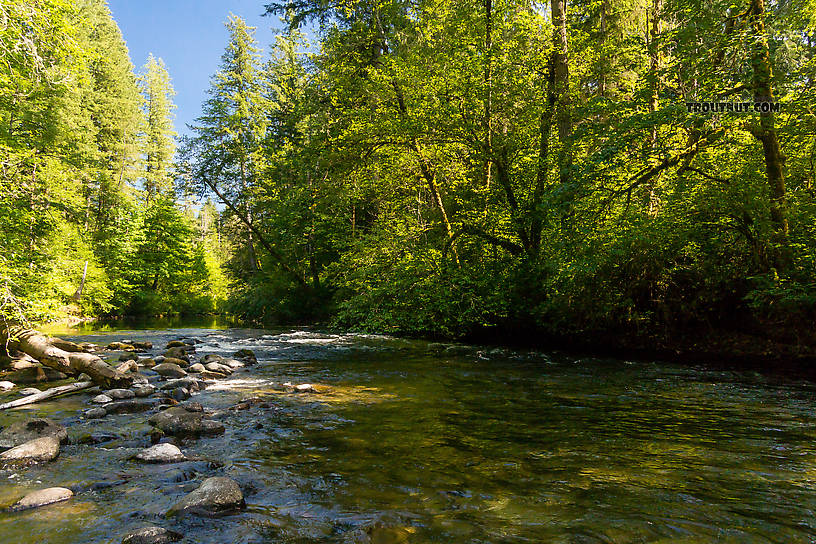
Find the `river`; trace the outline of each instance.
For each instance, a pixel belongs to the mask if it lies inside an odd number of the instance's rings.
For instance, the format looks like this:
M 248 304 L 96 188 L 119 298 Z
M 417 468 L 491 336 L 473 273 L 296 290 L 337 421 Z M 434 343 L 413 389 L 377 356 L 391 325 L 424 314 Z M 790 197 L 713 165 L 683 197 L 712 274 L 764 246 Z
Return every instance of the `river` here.
M 113 415 L 99 421 L 80 418 L 90 396 L 82 394 L 0 414 L 0 426 L 33 415 L 52 418 L 68 427 L 70 439 L 57 460 L 41 467 L 1 472 L 0 503 L 11 503 L 29 490 L 52 486 L 71 487 L 77 495 L 69 501 L 27 512 L 0 515 L 0 541 L 12 543 L 119 543 L 126 531 L 153 524 L 181 532 L 188 543 L 565 543 L 803 543 L 816 541 L 816 385 L 808 381 L 663 363 L 573 357 L 566 354 L 461 346 L 453 348 L 382 336 L 320 333 L 315 331 L 194 328 L 123 330 L 110 325 L 100 330 L 67 331 L 66 338 L 103 344 L 122 339 L 149 340 L 159 348 L 172 339 L 196 338 L 198 354 L 229 354 L 243 348 L 254 349 L 260 363 L 217 382 L 191 399 L 214 411 L 227 430 L 223 436 L 183 442 L 183 452 L 214 461 L 169 465 L 137 465 L 129 457 L 149 444 L 147 414 Z M 240 483 L 247 503 L 246 511 L 216 519 L 200 518 L 167 519 L 164 512 L 205 477 L 226 474 Z M 318 385 L 317 393 L 288 393 L 278 390 L 283 383 Z M 261 400 L 240 411 L 229 408 L 252 396 Z

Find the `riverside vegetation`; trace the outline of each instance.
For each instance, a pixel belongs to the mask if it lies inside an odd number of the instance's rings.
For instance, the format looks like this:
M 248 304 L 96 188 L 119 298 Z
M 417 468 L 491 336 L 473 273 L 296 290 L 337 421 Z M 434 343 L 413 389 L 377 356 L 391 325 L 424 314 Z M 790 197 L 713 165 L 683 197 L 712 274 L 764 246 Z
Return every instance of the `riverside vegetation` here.
M 321 321 L 341 328 L 444 337 L 470 336 L 592 338 L 636 347 L 699 344 L 721 350 L 812 355 L 816 278 L 815 177 L 816 152 L 814 6 L 812 0 L 767 3 L 761 0 L 553 0 L 548 4 L 522 1 L 354 0 L 337 4 L 313 0 L 265 5 L 268 14 L 282 17 L 285 27 L 266 56 L 244 20 L 229 18 L 230 39 L 202 110 L 188 137 L 177 142 L 172 122 L 172 84 L 162 61 L 153 57 L 136 73 L 121 34 L 104 0 L 2 0 L 0 15 L 0 233 L 5 245 L 0 261 L 3 316 L 44 320 L 71 314 L 89 316 L 224 312 L 267 323 Z M 781 112 L 694 112 L 687 102 L 756 101 L 779 103 Z

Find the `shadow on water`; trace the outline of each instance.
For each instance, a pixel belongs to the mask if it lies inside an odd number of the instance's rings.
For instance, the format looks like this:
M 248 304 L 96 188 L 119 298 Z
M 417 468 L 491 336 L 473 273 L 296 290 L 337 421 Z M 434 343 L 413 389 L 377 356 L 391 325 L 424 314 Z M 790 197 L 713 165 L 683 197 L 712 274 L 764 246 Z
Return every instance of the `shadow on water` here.
M 816 392 L 813 382 L 772 380 L 755 373 L 705 370 L 666 364 L 568 357 L 545 353 L 462 347 L 441 350 L 423 342 L 377 336 L 290 331 L 190 329 L 190 323 L 153 324 L 127 334 L 114 328 L 71 337 L 81 339 L 132 337 L 152 340 L 157 345 L 182 335 L 199 339 L 198 354 L 229 354 L 244 347 L 254 350 L 261 362 L 249 371 L 219 382 L 192 398 L 217 414 L 228 430 L 223 436 L 181 443 L 185 453 L 217 461 L 219 466 L 197 465 L 136 466 L 128 457 L 149 443 L 146 415 L 119 415 L 89 422 L 76 416 L 87 405 L 87 398 L 79 396 L 37 406 L 22 413 L 46 415 L 68 425 L 72 440 L 57 461 L 44 467 L 1 473 L 0 503 L 8 503 L 29 489 L 58 484 L 78 489 L 77 497 L 66 503 L 23 514 L 0 514 L 2 538 L 10 542 L 119 542 L 125 531 L 153 523 L 185 533 L 185 542 L 389 544 L 416 543 L 607 543 L 812 542 L 816 537 Z M 208 476 L 228 475 L 242 484 L 248 505 L 246 512 L 217 519 L 167 520 L 163 512 Z M 299 394 L 281 391 L 283 382 L 317 384 L 315 392 Z M 94 445 L 85 443 L 92 434 L 114 436 Z M 0 415 L 0 426 L 22 416 L 18 412 Z

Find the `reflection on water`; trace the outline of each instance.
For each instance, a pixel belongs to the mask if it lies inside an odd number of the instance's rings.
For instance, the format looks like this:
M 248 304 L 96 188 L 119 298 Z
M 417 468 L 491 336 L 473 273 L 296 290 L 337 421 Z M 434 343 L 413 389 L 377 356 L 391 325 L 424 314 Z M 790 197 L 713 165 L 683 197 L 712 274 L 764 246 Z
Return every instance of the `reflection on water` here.
M 26 514 L 0 515 L 0 528 L 9 542 L 118 542 L 125 530 L 154 523 L 185 533 L 187 542 L 472 543 L 812 542 L 816 536 L 816 388 L 812 383 L 770 379 L 751 373 L 712 371 L 655 363 L 637 363 L 495 350 L 431 349 L 424 343 L 373 336 L 319 334 L 307 331 L 185 330 L 140 330 L 121 337 L 153 340 L 157 345 L 182 335 L 200 338 L 199 354 L 255 349 L 261 363 L 245 374 L 238 374 L 193 398 L 216 411 L 228 429 L 224 437 L 184 443 L 186 453 L 220 461 L 224 467 L 135 466 L 127 457 L 148 443 L 146 415 L 115 416 L 89 423 L 74 417 L 85 398 L 77 397 L 42 405 L 33 410 L 67 423 L 75 442 L 93 432 L 116 433 L 115 440 L 95 445 L 69 444 L 57 461 L 47 467 L 0 475 L 9 485 L 0 489 L 0 499 L 14 500 L 26 489 L 65 484 L 80 490 L 72 503 Z M 219 474 L 234 477 L 245 488 L 248 510 L 219 520 L 165 520 L 163 512 L 204 477 Z M 296 394 L 281 390 L 283 382 L 317 384 L 316 393 Z M 119 338 L 105 330 L 105 336 L 85 335 L 86 340 Z M 20 414 L 0 414 L 2 426 Z M 240 409 L 227 409 L 246 398 Z

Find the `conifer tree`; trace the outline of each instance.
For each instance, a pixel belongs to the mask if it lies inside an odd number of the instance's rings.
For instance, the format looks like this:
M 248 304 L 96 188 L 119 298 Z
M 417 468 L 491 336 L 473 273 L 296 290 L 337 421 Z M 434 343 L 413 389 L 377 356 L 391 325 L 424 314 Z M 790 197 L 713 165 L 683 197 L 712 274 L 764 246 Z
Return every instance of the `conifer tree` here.
M 175 140 L 176 134 L 173 124 L 173 111 L 176 107 L 171 100 L 175 93 L 167 70 L 163 61 L 150 54 L 139 81 L 143 97 L 143 108 L 146 124 L 143 136 L 143 152 L 145 164 L 144 179 L 144 188 L 148 204 L 159 194 L 165 193 L 172 188 L 172 163 L 176 148 Z

